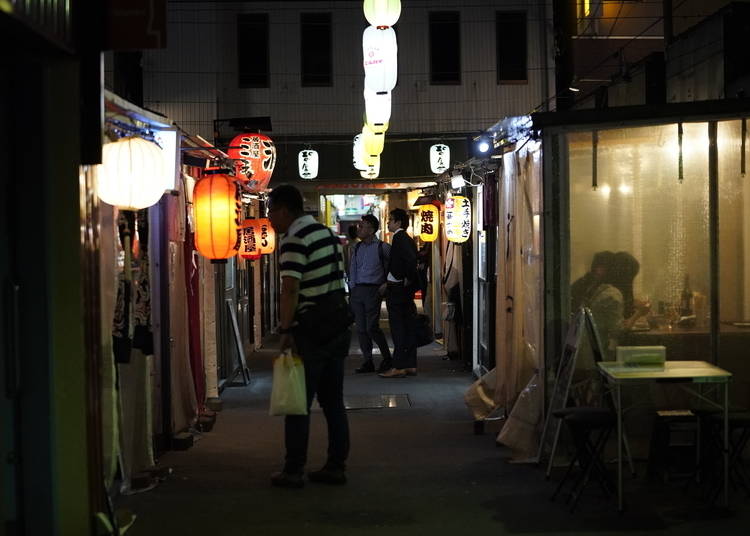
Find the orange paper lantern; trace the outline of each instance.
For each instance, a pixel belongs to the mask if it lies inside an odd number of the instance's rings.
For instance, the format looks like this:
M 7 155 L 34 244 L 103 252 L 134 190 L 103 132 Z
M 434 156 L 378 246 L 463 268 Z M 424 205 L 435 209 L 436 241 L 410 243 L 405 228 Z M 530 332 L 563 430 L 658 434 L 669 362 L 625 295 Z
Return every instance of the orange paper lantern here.
M 438 236 L 439 226 L 439 209 L 435 206 L 431 204 L 426 205 L 421 205 L 419 208 L 418 223 L 418 230 L 421 240 L 425 242 L 431 242 L 436 240 Z
M 233 177 L 225 174 L 206 175 L 196 183 L 193 192 L 193 206 L 195 225 L 195 240 L 196 248 L 200 254 L 214 262 L 226 262 L 226 259 L 235 255 L 239 246 L 241 214 L 241 201 L 238 189 Z
M 262 218 L 258 220 L 258 225 L 259 233 L 258 237 L 259 249 L 261 254 L 271 254 L 275 249 L 275 232 L 268 218 Z
M 239 249 L 239 255 L 243 258 L 250 260 L 254 260 L 260 258 L 261 253 L 259 247 L 258 239 L 259 235 L 259 229 L 257 224 L 258 220 L 254 219 L 245 219 L 242 225 L 241 233 L 241 237 Z
M 257 191 L 266 189 L 271 178 L 276 163 L 276 150 L 273 141 L 266 135 L 255 133 L 247 133 L 236 136 L 231 142 L 228 151 L 229 157 L 235 160 L 235 174 L 240 180 L 247 181 L 250 188 Z

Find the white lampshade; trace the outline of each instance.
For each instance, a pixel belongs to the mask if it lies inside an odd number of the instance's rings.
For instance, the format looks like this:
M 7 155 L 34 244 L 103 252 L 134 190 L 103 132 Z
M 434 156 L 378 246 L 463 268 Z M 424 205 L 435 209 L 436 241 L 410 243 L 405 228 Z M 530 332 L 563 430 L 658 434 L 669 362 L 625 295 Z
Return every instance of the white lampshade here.
M 156 144 L 139 137 L 127 137 L 103 146 L 102 164 L 99 170 L 97 181 L 98 195 L 103 202 L 127 210 L 139 210 L 156 204 L 164 193 L 167 179 L 164 175 L 164 158 L 161 150 Z
M 365 88 L 364 93 L 366 121 L 371 130 L 375 132 L 384 132 L 387 130 L 391 112 L 391 91 L 377 93 Z
M 401 0 L 364 0 L 363 10 L 366 18 L 369 23 L 374 26 L 392 26 L 397 22 L 401 12 Z
M 361 170 L 365 170 L 367 167 L 363 160 L 364 156 L 364 147 L 362 141 L 362 134 L 360 133 L 355 136 L 353 140 L 353 165 L 355 169 Z
M 372 162 L 368 165 L 366 169 L 360 172 L 360 176 L 363 178 L 373 179 L 378 177 L 380 172 L 380 158 L 379 156 L 373 157 Z
M 435 144 L 430 147 L 429 159 L 430 161 L 430 166 L 432 173 L 439 174 L 444 172 L 450 166 L 450 147 L 444 144 Z
M 384 148 L 385 132 L 374 132 L 368 125 L 364 125 L 362 131 L 362 141 L 365 155 L 380 155 L 383 151 Z
M 365 87 L 375 92 L 391 91 L 395 87 L 397 79 L 397 53 L 398 49 L 396 35 L 392 28 L 378 28 L 374 26 L 370 26 L 364 30 L 362 43 L 363 49 L 363 63 L 365 74 Z
M 319 165 L 319 159 L 317 151 L 308 149 L 299 152 L 298 157 L 298 166 L 299 174 L 302 179 L 313 179 L 317 177 Z

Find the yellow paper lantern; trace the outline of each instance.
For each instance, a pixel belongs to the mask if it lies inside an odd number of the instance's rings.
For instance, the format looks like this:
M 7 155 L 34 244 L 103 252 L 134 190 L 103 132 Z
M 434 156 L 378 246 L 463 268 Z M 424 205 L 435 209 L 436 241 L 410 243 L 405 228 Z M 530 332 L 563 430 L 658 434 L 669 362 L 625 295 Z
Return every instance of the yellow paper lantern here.
M 99 198 L 106 203 L 127 210 L 139 210 L 156 204 L 164 193 L 166 182 L 162 150 L 154 143 L 139 137 L 127 137 L 103 146 L 102 163 L 97 175 L 97 189 Z
M 363 10 L 366 18 L 369 23 L 374 26 L 392 26 L 398 21 L 401 11 L 401 0 L 364 0 L 363 6 Z
M 258 220 L 258 240 L 259 250 L 261 254 L 271 254 L 275 249 L 276 237 L 275 232 L 268 218 L 262 218 Z
M 239 191 L 232 177 L 224 174 L 216 174 L 204 177 L 195 184 L 193 195 L 193 206 L 195 222 L 195 240 L 196 248 L 200 254 L 214 262 L 226 262 L 226 259 L 235 255 L 240 246 L 241 202 Z
M 379 155 L 384 151 L 385 132 L 374 132 L 366 123 L 362 129 L 362 141 L 365 154 L 372 156 Z
M 421 241 L 430 242 L 437 240 L 439 229 L 439 209 L 435 206 L 431 204 L 419 206 L 418 223 L 418 229 Z
M 452 242 L 461 243 L 467 241 L 471 233 L 471 204 L 469 199 L 463 196 L 448 196 L 445 202 L 445 218 L 444 225 L 446 238 Z

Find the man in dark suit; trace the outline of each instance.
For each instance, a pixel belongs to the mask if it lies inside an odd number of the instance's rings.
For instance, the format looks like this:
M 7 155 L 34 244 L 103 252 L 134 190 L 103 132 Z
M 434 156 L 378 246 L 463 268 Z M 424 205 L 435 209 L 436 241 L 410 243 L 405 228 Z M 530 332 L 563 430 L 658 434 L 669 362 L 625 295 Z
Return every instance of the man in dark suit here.
M 417 250 L 414 240 L 405 232 L 410 222 L 405 210 L 398 208 L 391 211 L 387 222 L 388 228 L 393 235 L 389 259 L 385 293 L 391 333 L 394 342 L 393 361 L 393 368 L 378 375 L 384 378 L 402 378 L 408 375 L 416 375 L 416 307 L 414 301 L 414 294 L 417 277 Z

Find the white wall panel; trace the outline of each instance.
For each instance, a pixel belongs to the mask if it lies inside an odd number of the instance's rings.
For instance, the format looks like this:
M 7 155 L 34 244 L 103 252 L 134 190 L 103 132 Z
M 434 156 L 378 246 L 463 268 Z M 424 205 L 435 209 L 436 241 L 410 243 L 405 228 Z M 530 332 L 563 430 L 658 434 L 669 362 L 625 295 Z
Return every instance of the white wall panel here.
M 211 139 L 213 118 L 271 115 L 274 134 L 295 135 L 354 134 L 360 130 L 364 111 L 361 36 L 366 24 L 361 1 L 314 2 L 241 2 L 169 3 L 168 49 L 146 52 L 144 63 L 145 105 L 173 117 L 183 128 Z M 399 44 L 399 82 L 393 92 L 393 112 L 389 134 L 441 134 L 482 130 L 504 116 L 526 114 L 545 100 L 544 81 L 551 88 L 554 77 L 552 58 L 548 56 L 548 79 L 542 77 L 540 21 L 549 29 L 547 52 L 552 48 L 551 3 L 544 9 L 516 0 L 473 0 L 469 3 L 453 0 L 403 0 L 401 17 L 396 26 Z M 242 89 L 237 85 L 236 18 L 238 13 L 269 13 L 271 88 Z M 333 87 L 302 87 L 300 83 L 300 33 L 299 20 L 301 12 L 329 12 L 333 15 Z M 496 84 L 495 31 L 495 11 L 503 9 L 513 11 L 527 10 L 528 30 L 528 84 Z M 460 12 L 461 24 L 460 34 L 462 83 L 456 86 L 430 85 L 428 11 L 455 10 Z

